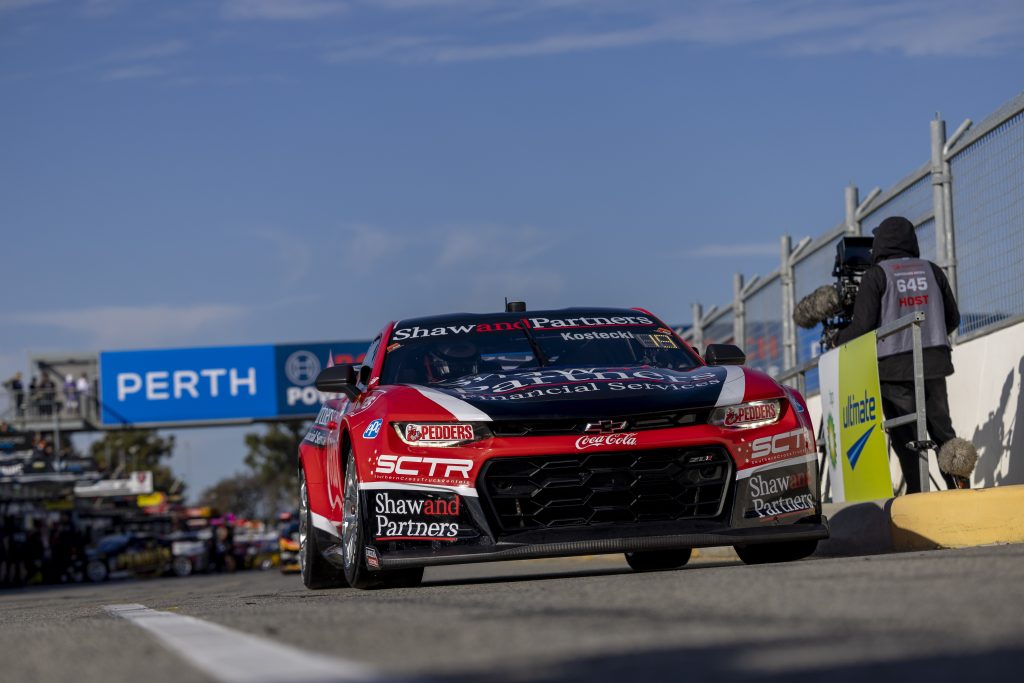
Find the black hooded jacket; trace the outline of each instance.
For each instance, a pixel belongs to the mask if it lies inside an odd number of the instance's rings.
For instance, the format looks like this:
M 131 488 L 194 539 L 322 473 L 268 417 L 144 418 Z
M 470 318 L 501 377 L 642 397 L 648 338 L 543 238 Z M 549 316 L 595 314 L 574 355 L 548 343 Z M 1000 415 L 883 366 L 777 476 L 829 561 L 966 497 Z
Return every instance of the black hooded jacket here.
M 873 231 L 874 239 L 872 250 L 874 265 L 864 273 L 855 303 L 852 323 L 840 332 L 838 337 L 839 343 L 845 343 L 877 328 L 882 324 L 890 321 L 880 321 L 881 303 L 887 282 L 884 270 L 876 264 L 887 259 L 911 257 L 920 258 L 920 252 L 914 227 L 910 221 L 901 217 L 891 217 L 886 219 Z M 879 359 L 879 376 L 881 381 L 913 381 L 913 362 L 911 353 L 905 353 Z M 925 378 L 930 379 L 945 377 L 953 373 L 950 348 L 942 346 L 925 348 L 923 352 Z M 958 307 L 949 283 L 942 269 L 935 264 L 931 263 L 937 281 L 941 290 L 947 335 L 958 328 L 960 320 Z

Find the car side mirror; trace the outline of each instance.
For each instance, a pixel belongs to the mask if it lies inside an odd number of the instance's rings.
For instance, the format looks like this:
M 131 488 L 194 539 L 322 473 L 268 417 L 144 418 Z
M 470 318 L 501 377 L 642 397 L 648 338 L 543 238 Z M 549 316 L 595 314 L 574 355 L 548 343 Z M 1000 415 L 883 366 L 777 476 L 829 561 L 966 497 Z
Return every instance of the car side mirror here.
M 746 361 L 746 357 L 743 351 L 737 346 L 730 344 L 708 344 L 704 357 L 707 364 L 712 366 L 731 365 L 743 365 Z
M 341 393 L 354 399 L 359 393 L 356 387 L 356 374 L 352 364 L 339 364 L 324 369 L 318 375 L 315 382 L 315 387 L 320 391 L 326 393 Z

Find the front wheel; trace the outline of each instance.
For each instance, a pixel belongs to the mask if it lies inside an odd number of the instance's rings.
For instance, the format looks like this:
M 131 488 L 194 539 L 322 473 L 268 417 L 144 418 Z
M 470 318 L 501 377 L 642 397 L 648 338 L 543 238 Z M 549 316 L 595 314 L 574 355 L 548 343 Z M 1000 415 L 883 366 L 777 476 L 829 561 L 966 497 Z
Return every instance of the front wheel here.
M 88 562 L 85 569 L 86 577 L 92 582 L 97 583 L 105 581 L 109 578 L 109 569 L 105 560 L 94 559 Z
M 350 446 L 346 455 L 344 492 L 343 496 L 344 504 L 342 526 L 343 565 L 345 578 L 350 586 L 362 589 L 378 587 L 394 588 L 403 587 L 416 587 L 422 582 L 423 567 L 382 572 L 373 572 L 366 568 L 366 556 L 364 538 L 364 527 L 358 475 L 353 451 Z
M 308 497 L 308 492 L 303 468 L 299 467 L 300 495 L 300 508 L 299 531 L 300 539 L 299 560 L 301 577 L 305 586 L 310 589 L 324 589 L 346 587 L 346 583 L 343 573 L 332 565 L 321 555 L 316 540 Z
M 182 556 L 174 557 L 172 564 L 172 570 L 175 576 L 180 577 L 185 577 L 191 575 L 193 571 L 193 564 L 190 558 Z
M 625 558 L 630 567 L 636 572 L 644 572 L 677 569 L 688 563 L 692 553 L 692 549 L 684 549 L 658 551 L 630 552 L 625 553 Z
M 751 545 L 738 545 L 734 546 L 736 553 L 745 564 L 763 564 L 796 561 L 810 556 L 816 549 L 818 540 L 805 540 L 776 543 L 770 543 Z

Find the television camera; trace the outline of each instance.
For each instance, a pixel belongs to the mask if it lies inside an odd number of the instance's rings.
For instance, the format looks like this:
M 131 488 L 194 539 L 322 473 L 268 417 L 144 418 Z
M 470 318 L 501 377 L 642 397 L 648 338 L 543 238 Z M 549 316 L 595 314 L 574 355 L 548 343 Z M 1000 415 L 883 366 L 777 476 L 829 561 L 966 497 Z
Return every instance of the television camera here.
M 852 320 L 854 304 L 863 274 L 872 264 L 872 237 L 844 236 L 837 244 L 832 276 L 836 278 L 834 283 L 821 286 L 797 303 L 793 315 L 794 322 L 801 328 L 812 329 L 819 324 L 823 325 L 820 344 L 823 350 L 835 348 L 838 332 L 848 326 Z

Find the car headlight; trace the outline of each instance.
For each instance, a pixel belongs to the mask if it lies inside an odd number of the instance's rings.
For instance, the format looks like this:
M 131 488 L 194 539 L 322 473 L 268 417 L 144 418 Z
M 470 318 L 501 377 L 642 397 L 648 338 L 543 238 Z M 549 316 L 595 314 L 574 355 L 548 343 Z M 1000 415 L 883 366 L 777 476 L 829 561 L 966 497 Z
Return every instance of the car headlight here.
M 490 436 L 489 430 L 482 425 L 471 423 L 458 422 L 438 423 L 399 422 L 392 424 L 399 438 L 407 445 L 421 447 L 449 447 L 458 446 Z
M 712 413 L 708 423 L 728 428 L 743 429 L 763 426 L 777 422 L 781 416 L 781 402 L 777 400 L 764 400 L 716 408 Z

